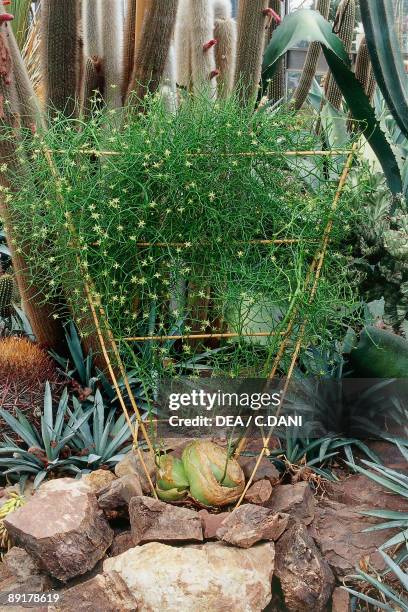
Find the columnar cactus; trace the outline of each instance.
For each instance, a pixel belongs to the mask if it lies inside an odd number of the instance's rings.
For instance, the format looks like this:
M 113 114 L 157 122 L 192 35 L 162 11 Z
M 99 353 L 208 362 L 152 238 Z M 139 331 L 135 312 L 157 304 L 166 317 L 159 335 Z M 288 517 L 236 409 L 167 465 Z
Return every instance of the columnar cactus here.
M 135 92 L 138 99 L 143 98 L 147 91 L 153 92 L 157 90 L 164 71 L 175 26 L 177 11 L 178 0 L 168 0 L 164 3 L 160 0 L 152 0 L 150 8 L 145 18 L 140 41 L 135 59 L 133 72 L 129 89 L 129 92 Z
M 217 41 L 215 48 L 215 55 L 216 65 L 220 72 L 217 81 L 218 93 L 219 97 L 224 97 L 231 93 L 233 87 L 235 70 L 236 54 L 237 34 L 236 21 L 230 17 L 225 18 L 215 19 L 214 30 L 214 37 Z
M 45 86 L 45 97 L 47 105 L 51 111 L 60 111 L 71 117 L 76 111 L 77 79 L 79 60 L 78 32 L 79 10 L 78 0 L 42 0 L 41 29 L 42 61 L 43 74 Z
M 123 36 L 123 29 L 121 8 L 119 3 L 105 0 L 102 4 L 102 37 L 104 78 L 105 84 L 104 97 L 107 107 L 111 109 L 116 109 L 122 107 L 122 58 Z
M 125 99 L 133 70 L 135 53 L 136 19 L 137 21 L 137 0 L 128 0 L 125 21 L 125 30 L 123 50 L 123 70 L 122 93 L 123 99 Z
M 342 0 L 338 8 L 334 28 L 335 33 L 339 36 L 343 43 L 347 52 L 350 53 L 351 51 L 354 34 L 356 7 L 355 0 Z M 334 108 L 340 109 L 342 102 L 342 95 L 340 89 L 332 75 L 329 73 L 326 79 L 325 90 L 326 98 Z
M 176 70 L 176 76 L 178 85 L 185 88 L 189 88 L 192 80 L 191 53 L 190 17 L 190 4 L 189 0 L 179 0 L 178 12 L 176 20 L 175 35 Z
M 285 96 L 286 88 L 286 71 L 284 59 L 281 59 L 277 70 L 271 80 L 268 90 L 268 97 L 274 102 L 275 102 L 281 99 Z M 268 43 L 272 37 L 274 32 L 279 25 L 281 17 L 281 10 L 282 4 L 281 0 L 269 0 L 269 7 L 272 11 L 270 17 L 271 22 L 270 25 L 267 29 L 267 36 L 266 43 Z
M 10 317 L 12 310 L 13 279 L 11 275 L 5 274 L 0 277 L 0 317 L 5 318 Z
M 315 76 L 317 67 L 321 52 L 321 45 L 317 42 L 311 42 L 306 57 L 301 77 L 297 88 L 294 95 L 295 107 L 298 111 L 302 107 L 309 93 L 313 80 Z M 318 11 L 327 19 L 329 15 L 331 0 L 318 0 L 316 7 L 317 12 Z
M 260 81 L 262 60 L 265 42 L 265 28 L 269 19 L 268 8 L 268 0 L 243 0 L 239 3 L 238 26 L 237 59 L 236 64 L 235 83 L 239 88 L 239 93 L 242 103 L 246 104 L 255 99 L 257 95 Z
M 0 176 L 0 214 L 5 226 L 8 244 L 11 252 L 15 276 L 26 313 L 30 321 L 34 333 L 39 343 L 45 346 L 60 350 L 64 343 L 64 333 L 59 320 L 54 318 L 55 310 L 54 306 L 47 301 L 42 290 L 34 285 L 29 274 L 30 248 L 29 236 L 20 234 L 14 224 L 8 196 L 12 191 L 7 175 L 7 169 L 1 169 Z M 13 56 L 12 49 L 15 43 L 13 34 L 7 22 L 3 22 L 0 27 L 0 54 L 2 58 L 2 69 L 0 73 L 0 97 L 3 101 L 2 108 L 2 122 L 8 126 L 15 126 L 19 119 L 19 98 L 15 79 L 19 76 L 19 72 L 14 74 Z M 5 167 L 12 166 L 14 172 L 24 172 L 18 160 L 17 147 L 17 140 L 1 139 L 0 144 L 0 161 Z
M 367 43 L 365 37 L 361 41 L 358 51 L 356 60 L 355 75 L 362 85 L 364 87 L 365 93 L 372 96 L 373 90 L 373 81 L 375 82 L 368 48 Z
M 83 38 L 84 42 L 83 50 L 84 64 L 83 82 L 81 88 L 81 107 L 83 115 L 86 117 L 91 109 L 90 102 L 94 97 L 97 90 L 102 97 L 104 93 L 103 52 L 102 41 L 102 23 L 101 0 L 83 0 L 82 9 Z
M 211 95 L 216 95 L 217 88 L 216 77 L 218 73 L 215 61 L 215 52 L 214 47 L 217 43 L 214 37 L 214 8 L 213 3 L 206 0 L 190 0 L 189 5 L 189 14 L 191 33 L 191 56 L 192 78 L 193 86 L 196 91 L 209 90 Z

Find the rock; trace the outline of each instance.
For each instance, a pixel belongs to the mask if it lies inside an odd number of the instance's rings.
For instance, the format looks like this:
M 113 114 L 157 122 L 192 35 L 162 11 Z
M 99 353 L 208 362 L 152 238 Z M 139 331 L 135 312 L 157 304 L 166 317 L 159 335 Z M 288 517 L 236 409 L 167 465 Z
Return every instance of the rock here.
M 267 502 L 270 498 L 272 493 L 272 486 L 269 479 L 261 479 L 253 484 L 248 490 L 244 498 L 246 502 L 255 504 L 262 505 Z
M 200 545 L 173 547 L 158 543 L 152 543 L 136 547 L 117 557 L 106 559 L 104 565 L 104 572 L 117 572 L 123 579 L 138 603 L 140 612 L 150 612 L 154 610 L 164 610 L 168 612 L 206 611 L 210 612 L 261 612 L 271 600 L 271 583 L 274 566 L 274 543 L 266 543 L 244 550 L 226 546 L 221 543 L 210 542 Z
M 200 515 L 194 510 L 172 505 L 149 497 L 140 496 L 132 498 L 129 505 L 129 514 L 131 526 L 132 537 L 135 545 L 142 543 L 156 541 L 170 542 L 185 541 L 203 541 L 203 536 Z
M 62 612 L 93 612 L 97 611 L 104 612 L 116 612 L 135 611 L 139 609 L 137 602 L 129 590 L 126 584 L 119 574 L 115 572 L 100 574 L 87 581 L 72 587 L 64 591 L 55 609 Z
M 332 597 L 332 612 L 349 612 L 350 608 L 350 596 L 348 592 L 342 588 L 336 587 L 334 590 Z
M 281 477 L 279 472 L 270 460 L 263 456 L 255 474 L 252 482 L 257 483 L 259 480 L 268 479 L 273 486 L 279 483 Z M 237 459 L 244 473 L 246 481 L 250 478 L 258 458 L 256 457 L 241 456 Z
M 49 574 L 63 581 L 82 574 L 93 568 L 99 559 L 103 557 L 113 538 L 113 533 L 102 512 L 98 507 L 96 497 L 85 483 L 67 478 L 52 480 L 43 487 L 22 507 L 9 515 L 4 522 L 14 542 L 25 549 Z
M 125 531 L 115 536 L 111 547 L 109 551 L 109 555 L 113 557 L 123 553 L 130 549 L 134 547 L 134 544 L 131 532 L 129 531 Z
M 130 474 L 136 474 L 139 478 L 143 493 L 147 494 L 151 493 L 151 488 L 147 477 L 139 456 L 137 452 L 132 450 L 115 466 L 115 474 L 120 477 Z M 155 461 L 150 452 L 141 451 L 141 456 L 153 483 L 155 485 L 156 475 L 156 466 Z
M 388 538 L 395 534 L 396 530 L 375 531 L 363 533 L 364 529 L 382 521 L 363 516 L 358 512 L 364 509 L 358 506 L 353 508 L 335 501 L 321 500 L 316 508 L 316 516 L 309 528 L 310 533 L 315 540 L 325 558 L 336 575 L 341 578 L 350 573 L 355 573 L 355 569 L 363 557 L 368 557 L 371 564 L 378 570 L 384 569 L 384 562 L 377 549 Z
M 3 556 L 3 562 L 6 568 L 19 580 L 23 581 L 32 576 L 39 575 L 41 572 L 38 562 L 31 557 L 24 549 L 14 546 Z
M 291 612 L 303 612 L 308 609 L 314 612 L 322 612 L 326 607 L 334 586 L 334 577 L 327 563 L 320 553 L 304 525 L 294 521 L 289 528 L 276 543 L 276 562 L 275 575 L 279 578 L 284 596 L 287 610 Z
M 41 575 L 39 565 L 22 548 L 14 547 L 4 555 L 3 563 L 0 563 L 0 609 L 12 610 L 8 600 L 9 595 L 25 593 L 42 593 L 48 591 L 53 587 L 49 576 Z
M 313 520 L 315 512 L 315 507 L 316 503 L 311 488 L 307 482 L 299 482 L 299 483 L 287 485 L 281 485 L 273 489 L 273 493 L 266 506 L 276 512 L 281 512 L 289 514 L 306 525 L 309 525 Z
M 116 475 L 111 472 L 112 471 L 99 469 L 82 476 L 82 481 L 89 485 L 97 497 L 103 489 L 104 489 L 116 479 Z
M 253 504 L 245 504 L 233 510 L 223 522 L 216 534 L 219 539 L 227 543 L 243 548 L 248 548 L 262 540 L 268 540 L 275 541 L 280 537 L 286 528 L 290 517 L 286 514 L 279 513 L 275 513 L 269 509 Z
M 226 517 L 228 517 L 230 513 L 226 512 L 222 512 L 218 514 L 209 513 L 206 509 L 203 509 L 198 512 L 201 520 L 204 538 L 205 540 L 216 539 L 216 534 L 217 530 L 221 525 Z
M 331 482 L 327 483 L 326 491 L 330 499 L 339 502 L 348 506 L 359 506 L 368 509 L 372 509 L 379 508 L 389 510 L 394 510 L 404 512 L 408 512 L 408 499 L 405 499 L 400 496 L 393 494 L 383 487 L 362 474 L 356 474 L 338 482 Z
M 127 475 L 117 478 L 104 489 L 103 489 L 98 498 L 98 504 L 100 508 L 109 511 L 128 505 L 132 497 L 143 495 L 139 477 L 135 474 L 127 474 Z

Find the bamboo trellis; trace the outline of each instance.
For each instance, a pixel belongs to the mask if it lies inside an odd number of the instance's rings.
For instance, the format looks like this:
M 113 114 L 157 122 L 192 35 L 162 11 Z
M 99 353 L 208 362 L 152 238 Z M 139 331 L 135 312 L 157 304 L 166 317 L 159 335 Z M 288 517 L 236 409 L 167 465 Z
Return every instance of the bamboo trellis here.
M 138 434 L 140 430 L 153 457 L 155 452 L 129 382 L 117 343 L 112 332 L 107 315 L 100 301 L 93 290 L 93 283 L 78 254 L 78 264 L 85 274 L 84 289 L 97 333 L 98 341 L 122 409 L 133 436 L 134 444 L 154 496 L 158 496 L 139 447 Z M 357 150 L 357 142 L 349 150 L 295 151 L 277 151 L 225 153 L 224 156 L 243 156 L 247 157 L 266 156 L 347 156 L 331 208 L 331 213 L 305 280 L 305 289 L 311 286 L 309 304 L 313 302 L 316 295 L 324 261 L 327 253 L 336 212 Z M 122 340 L 130 342 L 203 339 L 245 337 L 270 337 L 277 334 L 270 332 L 258 332 L 256 333 L 236 333 L 187 334 L 167 336 L 153 336 L 127 337 Z M 281 339 L 268 379 L 274 378 L 284 355 L 298 317 L 299 307 L 295 304 L 290 314 L 285 331 L 277 333 Z M 307 318 L 301 322 L 295 341 L 287 374 L 284 380 L 281 402 L 277 412 L 279 414 L 288 389 L 301 348 L 307 323 Z M 273 426 L 265 437 L 263 433 L 263 446 L 258 456 L 253 470 L 237 505 L 241 504 L 255 476 L 263 457 L 269 453 L 269 446 L 274 430 Z M 136 427 L 133 427 L 119 383 L 107 347 L 111 349 L 124 382 L 136 419 Z M 68 154 L 74 151 L 61 149 L 55 150 L 44 148 L 36 151 L 45 155 L 54 176 L 57 171 L 52 155 L 56 153 Z M 104 151 L 80 148 L 75 153 L 90 155 L 97 157 L 121 155 L 120 151 Z M 274 240 L 250 240 L 247 244 L 292 244 L 300 241 L 298 239 L 286 239 Z M 159 243 L 139 242 L 137 246 L 153 246 L 158 247 L 181 246 L 185 247 L 185 243 Z M 246 441 L 245 436 L 236 450 L 236 456 L 242 452 Z M 69 230 L 76 237 L 75 226 L 71 218 Z M 189 156 L 209 156 L 209 153 L 193 153 Z

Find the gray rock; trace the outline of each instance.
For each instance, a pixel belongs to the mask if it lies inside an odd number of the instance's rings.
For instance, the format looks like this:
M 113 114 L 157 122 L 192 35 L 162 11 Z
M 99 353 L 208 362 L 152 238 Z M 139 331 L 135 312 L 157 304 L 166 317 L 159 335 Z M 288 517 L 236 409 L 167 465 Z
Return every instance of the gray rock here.
M 276 512 L 281 512 L 289 514 L 294 518 L 301 521 L 303 524 L 308 525 L 312 522 L 315 514 L 315 508 L 316 504 L 311 487 L 307 482 L 300 482 L 295 484 L 283 485 L 278 486 L 273 489 L 273 494 L 265 506 Z
M 132 497 L 143 495 L 139 477 L 135 474 L 127 474 L 113 481 L 101 491 L 98 497 L 98 504 L 101 509 L 109 511 L 117 509 L 128 505 Z

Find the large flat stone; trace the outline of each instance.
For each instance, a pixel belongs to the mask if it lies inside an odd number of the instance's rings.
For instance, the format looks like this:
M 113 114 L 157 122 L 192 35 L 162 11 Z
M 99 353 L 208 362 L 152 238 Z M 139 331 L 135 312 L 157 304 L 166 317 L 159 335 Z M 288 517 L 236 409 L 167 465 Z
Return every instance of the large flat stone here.
M 158 543 L 152 543 L 136 547 L 119 556 L 104 560 L 104 572 L 117 572 L 123 580 L 138 603 L 138 612 L 150 612 L 158 610 L 169 612 L 262 612 L 271 601 L 271 583 L 274 567 L 274 543 L 260 544 L 248 550 L 233 548 L 220 543 L 209 542 L 205 544 L 181 547 L 173 547 Z
M 103 556 L 112 542 L 113 533 L 102 512 L 98 507 L 96 498 L 89 486 L 79 481 L 67 478 L 52 480 L 42 487 L 25 505 L 8 516 L 4 522 L 14 542 L 28 552 L 51 575 L 63 581 L 82 574 L 93 568 Z
M 300 521 L 304 524 L 308 525 L 312 522 L 314 517 L 316 504 L 311 487 L 307 482 L 300 482 L 295 484 L 281 485 L 274 488 L 271 497 L 265 505 L 275 512 L 280 512 L 289 514 L 294 518 Z
M 233 510 L 224 520 L 222 524 L 218 529 L 216 533 L 218 539 L 230 544 L 243 548 L 249 548 L 259 541 L 266 540 L 274 541 L 278 540 L 286 528 L 290 517 L 288 514 L 276 513 L 269 509 L 253 504 L 245 504 Z

